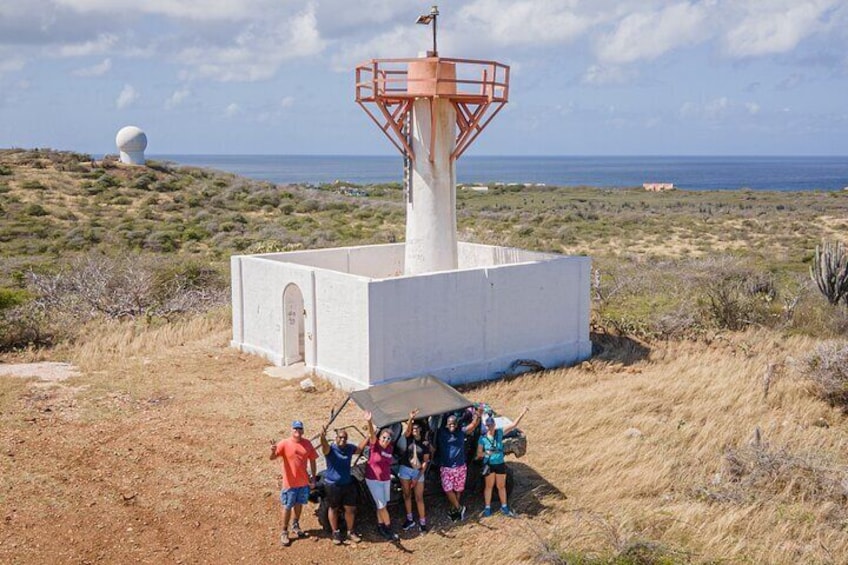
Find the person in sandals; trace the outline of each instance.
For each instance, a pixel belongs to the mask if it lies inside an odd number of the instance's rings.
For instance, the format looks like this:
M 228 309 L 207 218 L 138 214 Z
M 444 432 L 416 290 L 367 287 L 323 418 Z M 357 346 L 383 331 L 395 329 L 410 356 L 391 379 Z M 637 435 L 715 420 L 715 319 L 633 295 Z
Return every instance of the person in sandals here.
M 270 460 L 281 458 L 282 478 L 282 488 L 281 495 L 283 528 L 280 537 L 280 541 L 283 546 L 288 546 L 292 543 L 289 534 L 289 525 L 293 510 L 294 516 L 291 532 L 299 538 L 308 536 L 302 530 L 299 523 L 303 505 L 307 502 L 310 488 L 314 486 L 314 478 L 316 474 L 316 465 L 317 453 L 309 440 L 303 437 L 304 427 L 302 421 L 296 420 L 292 422 L 291 437 L 276 443 L 272 440 Z M 307 463 L 311 472 L 307 474 Z
M 351 476 L 351 465 L 353 457 L 361 453 L 361 449 L 348 443 L 348 432 L 344 429 L 336 430 L 334 443 L 330 444 L 326 437 L 327 428 L 324 426 L 321 433 L 321 448 L 326 461 L 327 468 L 323 476 L 328 507 L 328 517 L 333 531 L 332 536 L 334 545 L 340 545 L 343 541 L 339 526 L 339 512 L 343 507 L 348 533 L 348 538 L 355 543 L 360 543 L 361 537 L 355 530 L 355 518 L 358 499 L 356 485 Z
M 422 533 L 426 533 L 428 530 L 424 500 L 424 478 L 429 464 L 431 448 L 421 422 L 414 420 L 418 413 L 418 409 L 411 411 L 406 423 L 404 436 L 397 447 L 400 447 L 398 476 L 401 483 L 406 515 L 406 519 L 402 527 L 406 532 L 416 526 L 413 516 L 412 499 L 414 495 L 419 517 L 418 526 Z
M 496 428 L 495 418 L 490 414 L 485 421 L 485 433 L 481 434 L 478 441 L 477 458 L 483 460 L 484 488 L 484 504 L 483 517 L 492 516 L 491 503 L 493 490 L 496 485 L 501 503 L 501 512 L 508 517 L 514 517 L 515 515 L 508 505 L 506 482 L 507 471 L 505 462 L 503 438 L 519 425 L 521 420 L 528 411 L 528 407 L 525 407 L 519 417 L 512 423 L 504 428 Z

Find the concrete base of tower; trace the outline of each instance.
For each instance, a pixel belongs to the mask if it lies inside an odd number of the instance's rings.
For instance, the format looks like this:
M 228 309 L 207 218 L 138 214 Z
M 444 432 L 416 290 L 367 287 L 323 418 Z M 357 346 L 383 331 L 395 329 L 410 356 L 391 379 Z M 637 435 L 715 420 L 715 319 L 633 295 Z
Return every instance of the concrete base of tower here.
M 591 259 L 459 242 L 457 269 L 416 275 L 404 275 L 404 244 L 367 246 L 232 257 L 233 337 L 231 345 L 247 352 L 260 355 L 279 365 L 303 362 L 307 368 L 348 390 L 431 373 L 454 385 L 501 377 L 518 360 L 533 360 L 547 368 L 580 362 L 590 356 L 589 324 Z

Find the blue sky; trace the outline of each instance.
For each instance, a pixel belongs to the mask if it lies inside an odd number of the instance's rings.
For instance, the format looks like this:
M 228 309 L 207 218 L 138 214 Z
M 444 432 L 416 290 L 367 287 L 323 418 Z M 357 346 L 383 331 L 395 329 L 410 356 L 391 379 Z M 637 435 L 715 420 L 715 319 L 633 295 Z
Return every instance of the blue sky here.
M 123 125 L 134 124 L 148 132 L 148 154 L 391 154 L 394 149 L 353 101 L 354 66 L 371 58 L 415 56 L 430 45 L 429 29 L 413 23 L 418 14 L 429 11 L 429 2 L 389 0 L 0 0 L 0 147 L 49 147 L 97 153 L 115 153 L 114 135 Z M 453 0 L 440 3 L 439 50 L 443 56 L 498 60 L 512 67 L 510 103 L 466 154 L 547 155 L 848 155 L 848 0 L 707 0 L 703 1 Z

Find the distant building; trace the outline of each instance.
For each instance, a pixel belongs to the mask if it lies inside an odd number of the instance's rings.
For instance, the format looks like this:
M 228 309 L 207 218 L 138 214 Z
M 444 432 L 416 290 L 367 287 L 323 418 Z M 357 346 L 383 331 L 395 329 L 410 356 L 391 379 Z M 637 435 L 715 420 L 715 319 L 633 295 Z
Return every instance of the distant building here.
M 659 192 L 673 190 L 675 188 L 673 183 L 643 183 L 643 187 L 645 191 Z

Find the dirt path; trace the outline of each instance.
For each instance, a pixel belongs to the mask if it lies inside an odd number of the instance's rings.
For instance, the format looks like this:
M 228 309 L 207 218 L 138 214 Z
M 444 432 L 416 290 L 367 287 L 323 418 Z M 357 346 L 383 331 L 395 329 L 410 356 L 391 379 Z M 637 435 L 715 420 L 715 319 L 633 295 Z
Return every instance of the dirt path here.
M 527 540 L 526 527 L 532 516 L 517 520 L 494 518 L 479 524 L 476 517 L 460 525 L 451 524 L 444 515 L 444 501 L 431 499 L 431 522 L 436 530 L 427 536 L 407 535 L 396 546 L 379 540 L 372 515 L 363 516 L 361 528 L 367 540 L 356 546 L 334 547 L 320 529 L 311 504 L 304 512 L 303 527 L 313 535 L 286 548 L 279 547 L 278 465 L 267 460 L 268 439 L 279 438 L 293 416 L 304 420 L 313 434 L 342 394 L 325 385 L 312 393 L 301 392 L 297 383 L 264 376 L 265 361 L 229 350 L 225 331 L 193 343 L 177 344 L 143 356 L 119 356 L 95 370 L 74 376 L 70 366 L 57 364 L 11 370 L 5 374 L 27 374 L 50 380 L 50 387 L 42 381 L 0 378 L 0 520 L 0 563 L 396 563 L 472 562 L 486 554 L 490 563 L 516 561 L 515 540 Z M 521 505 L 538 515 L 544 508 L 529 500 Z M 481 504 L 477 496 L 468 498 L 472 508 Z M 534 487 L 532 473 L 524 490 Z M 400 510 L 393 509 L 395 520 L 401 520 Z

